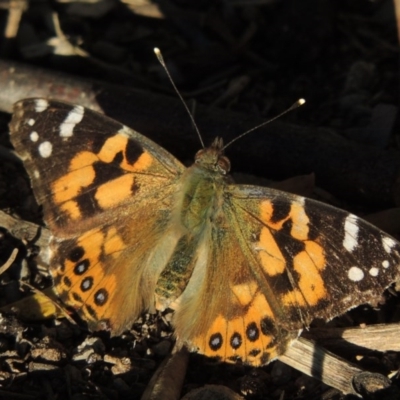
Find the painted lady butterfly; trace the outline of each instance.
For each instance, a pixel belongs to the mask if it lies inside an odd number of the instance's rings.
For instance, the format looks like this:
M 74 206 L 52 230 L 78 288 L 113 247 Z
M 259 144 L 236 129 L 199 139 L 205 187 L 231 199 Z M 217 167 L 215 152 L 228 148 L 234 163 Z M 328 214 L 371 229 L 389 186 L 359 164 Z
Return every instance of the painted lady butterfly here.
M 178 342 L 195 351 L 227 361 L 241 360 L 252 365 L 264 365 L 284 352 L 288 345 L 316 318 L 330 319 L 359 304 L 370 301 L 398 278 L 400 267 L 400 244 L 393 238 L 352 214 L 319 202 L 269 188 L 234 184 L 229 174 L 230 162 L 223 154 L 223 143 L 219 138 L 196 154 L 193 166 L 186 168 L 164 149 L 135 131 L 111 119 L 82 107 L 44 99 L 28 99 L 16 103 L 11 124 L 11 140 L 26 165 L 38 203 L 43 205 L 45 222 L 52 232 L 50 266 L 57 292 L 65 303 L 75 308 L 93 330 L 106 328 L 117 334 L 129 328 L 141 311 L 170 307 L 175 310 L 173 324 Z

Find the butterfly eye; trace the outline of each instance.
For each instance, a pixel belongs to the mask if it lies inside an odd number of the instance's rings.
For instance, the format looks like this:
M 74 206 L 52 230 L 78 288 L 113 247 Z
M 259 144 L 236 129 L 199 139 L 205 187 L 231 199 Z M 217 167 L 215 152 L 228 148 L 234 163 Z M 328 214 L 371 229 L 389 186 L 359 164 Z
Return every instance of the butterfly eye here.
M 228 173 L 230 170 L 231 165 L 229 160 L 228 158 L 224 156 L 220 156 L 217 163 L 218 169 L 224 174 Z

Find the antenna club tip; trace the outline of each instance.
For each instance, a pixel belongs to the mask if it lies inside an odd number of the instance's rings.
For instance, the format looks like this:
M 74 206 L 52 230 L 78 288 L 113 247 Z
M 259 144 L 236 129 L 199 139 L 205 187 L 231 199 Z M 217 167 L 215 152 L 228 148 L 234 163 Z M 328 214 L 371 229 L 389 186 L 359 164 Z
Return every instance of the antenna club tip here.
M 306 100 L 304 98 L 300 98 L 297 102 L 299 106 L 300 106 L 306 103 Z
M 153 50 L 154 52 L 157 56 L 161 53 L 159 48 L 155 47 Z

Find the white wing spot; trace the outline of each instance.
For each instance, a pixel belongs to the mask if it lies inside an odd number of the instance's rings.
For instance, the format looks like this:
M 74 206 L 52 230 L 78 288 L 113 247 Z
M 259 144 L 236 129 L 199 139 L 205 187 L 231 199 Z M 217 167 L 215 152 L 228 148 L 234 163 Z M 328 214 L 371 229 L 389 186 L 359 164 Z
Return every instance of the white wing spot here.
M 33 126 L 35 124 L 35 120 L 31 118 L 27 121 L 27 123 L 29 126 Z
M 105 295 L 102 293 L 98 293 L 96 296 L 96 300 L 101 303 L 104 302 L 105 299 Z
M 81 122 L 82 119 L 84 114 L 84 108 L 81 106 L 75 106 L 69 113 L 64 121 L 60 126 L 60 136 L 65 138 L 70 137 L 73 135 L 73 130 L 76 125 Z
M 40 177 L 40 174 L 38 170 L 34 170 L 33 173 L 34 177 L 37 179 L 41 178 Z
M 51 156 L 52 152 L 52 144 L 48 141 L 44 141 L 46 142 L 41 143 L 38 148 L 39 153 L 42 158 L 47 158 Z
M 211 346 L 216 347 L 218 347 L 220 344 L 221 343 L 220 338 L 216 337 L 214 337 L 211 341 Z
M 390 264 L 388 260 L 384 260 L 382 263 L 382 267 L 386 269 L 389 268 Z
M 43 99 L 39 99 L 35 100 L 35 111 L 39 113 L 43 112 L 44 111 L 48 108 L 49 104 L 47 100 Z
M 396 243 L 392 238 L 386 236 L 382 238 L 382 243 L 385 251 L 389 254 L 391 253 L 393 247 L 395 247 Z
M 347 251 L 351 252 L 357 247 L 358 241 L 358 236 L 359 228 L 357 224 L 357 218 L 355 215 L 349 214 L 351 215 L 348 215 L 345 221 L 344 227 L 345 235 L 343 241 L 343 245 L 346 249 Z
M 350 268 L 348 272 L 348 276 L 351 281 L 356 282 L 361 281 L 364 277 L 364 272 L 358 267 L 354 266 Z
M 132 130 L 128 127 L 126 125 L 122 125 L 122 127 L 117 133 L 122 135 L 126 137 L 131 137 L 131 132 Z
M 37 142 L 39 138 L 39 136 L 37 132 L 35 131 L 34 131 L 30 133 L 30 137 L 29 135 L 31 141 L 33 142 Z
M 241 342 L 239 338 L 238 337 L 234 337 L 232 340 L 231 344 L 233 348 L 236 348 L 240 346 L 241 344 Z
M 305 197 L 303 197 L 297 196 L 296 199 L 296 203 L 297 203 L 304 207 L 305 203 L 306 205 L 306 201 Z
M 377 267 L 373 267 L 369 270 L 369 274 L 374 277 L 378 276 L 379 272 L 379 269 Z
M 86 271 L 86 267 L 84 263 L 79 263 L 81 264 L 78 264 L 76 268 L 77 268 L 77 270 L 78 274 L 82 274 Z
M 91 280 L 89 279 L 85 279 L 84 281 L 83 279 L 82 286 L 85 290 L 86 290 L 90 288 L 91 284 Z

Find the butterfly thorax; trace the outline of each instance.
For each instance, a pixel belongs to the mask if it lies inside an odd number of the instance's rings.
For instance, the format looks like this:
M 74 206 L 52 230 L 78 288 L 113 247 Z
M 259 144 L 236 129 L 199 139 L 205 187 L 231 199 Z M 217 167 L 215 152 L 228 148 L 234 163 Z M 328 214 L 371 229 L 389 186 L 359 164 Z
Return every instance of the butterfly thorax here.
M 231 178 L 228 174 L 230 167 L 229 159 L 223 155 L 223 144 L 222 139 L 216 138 L 213 142 L 210 147 L 200 150 L 195 157 L 195 162 L 191 167 L 186 170 L 181 179 L 182 185 L 182 189 L 181 193 L 182 197 L 178 203 L 180 205 L 181 221 L 183 225 L 191 234 L 198 234 L 204 225 L 217 213 L 222 201 L 224 189 L 226 184 L 231 182 Z

